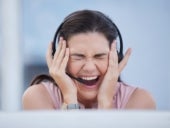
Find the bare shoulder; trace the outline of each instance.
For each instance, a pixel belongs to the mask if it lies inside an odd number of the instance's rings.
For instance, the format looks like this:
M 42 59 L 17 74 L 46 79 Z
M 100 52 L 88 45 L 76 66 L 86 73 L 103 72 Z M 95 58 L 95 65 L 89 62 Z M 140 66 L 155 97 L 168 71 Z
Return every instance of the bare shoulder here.
M 152 96 L 149 92 L 143 89 L 139 88 L 137 88 L 133 93 L 130 98 L 126 106 L 127 109 L 156 109 L 156 105 L 155 101 Z
M 27 110 L 40 109 L 53 109 L 53 103 L 51 98 L 46 88 L 41 84 L 36 84 L 38 85 L 33 85 L 27 88 L 22 97 L 22 103 L 23 109 Z

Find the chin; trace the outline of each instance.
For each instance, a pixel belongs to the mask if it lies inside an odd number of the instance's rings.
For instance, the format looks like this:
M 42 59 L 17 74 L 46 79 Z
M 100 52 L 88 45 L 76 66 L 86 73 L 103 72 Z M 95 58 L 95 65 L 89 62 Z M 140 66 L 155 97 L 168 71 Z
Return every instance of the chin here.
M 78 94 L 81 98 L 82 100 L 86 100 L 93 101 L 97 99 L 97 92 L 99 91 L 94 91 L 90 92 L 91 91 L 87 92 L 78 92 Z

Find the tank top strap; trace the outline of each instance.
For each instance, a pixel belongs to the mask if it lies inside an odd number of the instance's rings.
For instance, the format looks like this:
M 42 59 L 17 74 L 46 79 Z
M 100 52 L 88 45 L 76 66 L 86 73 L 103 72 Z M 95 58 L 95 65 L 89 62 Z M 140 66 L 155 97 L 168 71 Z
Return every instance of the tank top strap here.
M 62 95 L 59 88 L 51 82 L 49 81 L 44 81 L 42 82 L 41 82 L 47 90 L 51 97 L 55 107 L 55 109 L 60 109 L 60 108 L 62 104 Z
M 126 105 L 128 102 L 131 96 L 137 87 L 131 86 L 126 84 L 122 82 L 118 82 L 117 87 L 117 91 L 115 96 L 116 102 L 115 100 L 116 104 L 115 102 L 117 109 L 123 109 L 127 106 Z

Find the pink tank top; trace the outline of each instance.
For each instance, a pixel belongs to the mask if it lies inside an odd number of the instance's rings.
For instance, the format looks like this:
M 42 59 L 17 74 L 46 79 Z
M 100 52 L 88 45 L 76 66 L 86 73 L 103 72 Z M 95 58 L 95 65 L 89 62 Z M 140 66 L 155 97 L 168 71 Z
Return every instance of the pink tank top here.
M 118 82 L 116 87 L 116 91 L 115 96 L 113 99 L 114 99 L 114 102 L 113 103 L 117 110 L 118 109 L 124 109 L 130 97 L 136 88 L 136 87 L 131 86 L 124 84 L 126 83 Z M 60 109 L 62 105 L 62 95 L 60 90 L 59 87 L 58 87 L 51 82 L 49 81 L 46 81 L 42 82 L 42 83 L 48 91 L 50 96 L 51 96 L 52 100 L 54 104 L 55 109 Z M 84 108 L 84 106 L 80 104 L 81 108 Z M 97 105 L 96 105 L 92 108 L 97 108 Z

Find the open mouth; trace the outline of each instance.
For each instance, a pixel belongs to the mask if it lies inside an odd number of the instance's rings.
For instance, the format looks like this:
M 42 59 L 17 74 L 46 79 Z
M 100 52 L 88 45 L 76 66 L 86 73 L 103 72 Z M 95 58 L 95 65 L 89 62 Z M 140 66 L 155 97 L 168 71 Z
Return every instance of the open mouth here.
M 78 78 L 79 80 L 78 81 L 88 86 L 90 86 L 94 85 L 98 82 L 99 78 L 99 76 L 95 76 L 93 77 L 84 77 Z
M 96 85 L 99 79 L 99 76 L 87 77 L 78 77 L 80 78 L 75 77 L 72 75 L 68 73 L 66 74 L 71 77 L 73 79 L 77 80 L 79 82 L 84 84 L 88 86 Z

